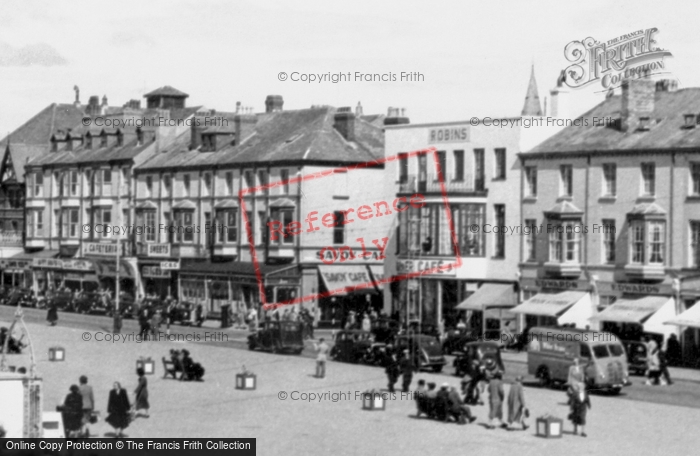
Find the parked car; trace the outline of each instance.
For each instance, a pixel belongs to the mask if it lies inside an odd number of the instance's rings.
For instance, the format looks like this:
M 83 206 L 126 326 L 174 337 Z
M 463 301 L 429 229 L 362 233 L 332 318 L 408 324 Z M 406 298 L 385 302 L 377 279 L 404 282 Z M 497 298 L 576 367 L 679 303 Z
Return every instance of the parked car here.
M 631 375 L 633 373 L 636 375 L 644 375 L 647 369 L 647 347 L 643 342 L 637 341 L 622 341 L 627 354 L 628 364 L 628 369 Z
M 464 352 L 466 345 L 472 342 L 483 341 L 491 341 L 497 344 L 500 339 L 500 330 L 487 330 L 485 339 L 481 337 L 480 331 L 466 330 L 463 331 L 450 331 L 447 336 L 442 345 L 444 354 L 452 354 L 456 352 Z
M 354 363 L 377 364 L 381 358 L 379 356 L 380 351 L 386 344 L 375 342 L 374 336 L 370 331 L 354 330 L 344 330 L 336 334 L 335 341 L 330 353 L 331 358 L 340 361 Z
M 419 370 L 431 369 L 435 372 L 441 372 L 444 366 L 447 362 L 443 354 L 441 345 L 435 337 L 423 334 L 416 334 L 412 335 L 401 335 L 396 338 L 396 345 L 399 350 L 407 350 L 414 355 L 414 362 Z
M 52 291 L 47 294 L 47 300 L 51 305 L 55 305 L 59 310 L 73 311 L 73 292 L 70 290 L 64 290 L 62 291 Z
M 276 353 L 286 353 L 299 354 L 304 350 L 303 331 L 302 323 L 290 321 L 267 321 L 262 324 L 262 328 L 248 336 L 248 346 L 250 350 L 259 349 Z
M 2 300 L 4 305 L 13 306 L 17 306 L 18 303 L 25 307 L 35 307 L 36 303 L 33 297 L 32 291 L 30 289 L 18 287 L 12 287 L 5 292 Z
M 455 369 L 455 374 L 459 377 L 466 375 L 473 377 L 482 366 L 485 370 L 487 376 L 493 374 L 498 371 L 505 372 L 505 368 L 501 356 L 501 348 L 499 344 L 494 342 L 475 341 L 466 343 L 453 362 Z

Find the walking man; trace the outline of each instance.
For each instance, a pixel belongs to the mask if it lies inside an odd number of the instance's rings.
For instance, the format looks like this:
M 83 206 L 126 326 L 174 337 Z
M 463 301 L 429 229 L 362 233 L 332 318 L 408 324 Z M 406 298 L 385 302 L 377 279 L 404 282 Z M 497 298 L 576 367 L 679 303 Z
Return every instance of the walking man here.
M 388 380 L 388 388 L 391 393 L 395 392 L 395 385 L 401 372 L 399 363 L 393 348 L 391 345 L 387 345 L 385 353 L 384 365 Z
M 403 377 L 402 390 L 404 392 L 409 392 L 412 379 L 413 373 L 416 369 L 411 355 L 409 350 L 404 350 L 404 355 L 401 361 L 400 365 Z
M 315 348 L 317 352 L 316 365 L 316 378 L 325 378 L 327 355 L 329 351 L 329 346 L 325 342 L 324 338 L 320 338 L 318 344 L 315 344 Z
M 92 387 L 88 383 L 88 378 L 84 375 L 79 378 L 79 391 L 82 397 L 82 406 L 83 416 L 82 420 L 83 434 L 87 438 L 89 435 L 89 430 L 88 426 L 94 409 L 94 395 Z
M 494 421 L 500 423 L 501 427 L 507 428 L 507 424 L 503 423 L 503 409 L 504 391 L 501 372 L 499 370 L 489 382 L 489 396 L 490 394 L 489 403 L 490 407 L 489 416 L 489 422 L 488 429 L 495 429 Z

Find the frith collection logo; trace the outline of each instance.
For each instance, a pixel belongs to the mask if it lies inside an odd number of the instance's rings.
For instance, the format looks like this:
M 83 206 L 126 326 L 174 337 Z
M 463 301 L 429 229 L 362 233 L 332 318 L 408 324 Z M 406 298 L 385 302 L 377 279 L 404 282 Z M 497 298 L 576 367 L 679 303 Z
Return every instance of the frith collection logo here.
M 566 45 L 564 52 L 566 59 L 572 64 L 564 70 L 565 82 L 569 87 L 580 88 L 599 81 L 605 90 L 612 89 L 619 87 L 624 79 L 646 78 L 665 69 L 664 57 L 672 57 L 671 53 L 656 46 L 655 36 L 658 28 L 650 28 L 645 30 L 639 30 L 602 42 L 589 37 L 581 41 L 573 41 Z

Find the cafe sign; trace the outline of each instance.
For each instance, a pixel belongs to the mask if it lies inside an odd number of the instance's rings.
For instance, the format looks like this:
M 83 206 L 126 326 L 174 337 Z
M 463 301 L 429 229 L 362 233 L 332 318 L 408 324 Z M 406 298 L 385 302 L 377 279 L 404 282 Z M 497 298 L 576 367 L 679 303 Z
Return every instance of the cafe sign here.
M 166 257 L 166 258 L 171 256 L 171 245 L 168 243 L 164 244 L 147 244 L 147 256 L 152 257 Z
M 112 257 L 117 255 L 120 244 L 112 243 L 83 243 L 83 254 L 85 255 L 108 256 Z
M 451 261 L 441 260 L 428 260 L 418 259 L 416 260 L 401 260 L 397 261 L 397 272 L 399 275 L 416 273 L 427 276 L 456 276 L 456 270 Z M 443 269 L 436 269 L 438 268 L 445 268 Z

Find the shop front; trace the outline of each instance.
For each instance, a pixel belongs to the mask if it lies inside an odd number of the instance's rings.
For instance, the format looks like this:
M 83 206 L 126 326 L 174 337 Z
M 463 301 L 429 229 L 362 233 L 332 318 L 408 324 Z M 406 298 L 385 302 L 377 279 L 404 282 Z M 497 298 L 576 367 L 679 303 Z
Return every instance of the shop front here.
M 489 331 L 499 331 L 507 325 L 512 331 L 516 331 L 516 315 L 512 313 L 512 309 L 518 304 L 518 297 L 513 283 L 488 283 L 482 285 L 466 299 L 455 308 L 466 313 L 466 321 L 470 322 L 468 328 L 485 334 Z
M 260 294 L 260 287 L 254 264 L 250 262 L 183 261 L 179 272 L 178 287 L 180 301 L 203 305 L 211 318 L 220 316 L 221 306 L 226 305 L 231 305 L 234 311 L 255 308 L 260 312 L 259 306 L 262 302 Z M 300 295 L 301 279 L 297 265 L 260 265 L 259 268 L 265 292 L 265 299 L 268 304 L 294 299 Z
M 0 279 L 0 285 L 7 288 L 11 287 L 30 288 L 32 284 L 31 263 L 31 259 L 18 258 L 17 256 L 7 259 L 0 259 L 0 271 L 2 271 Z
M 51 257 L 34 257 L 32 260 L 31 269 L 33 277 L 33 286 L 34 290 L 37 294 L 46 292 L 52 289 L 56 289 L 61 282 L 59 278 L 63 269 L 63 262 L 61 259 L 55 258 L 57 252 Z
M 320 314 L 319 327 L 344 327 L 350 312 L 354 312 L 357 316 L 374 311 L 378 313 L 382 310 L 383 304 L 382 296 L 378 292 L 369 269 L 364 265 L 318 265 L 320 299 L 318 301 Z
M 117 263 L 116 258 L 109 259 L 101 258 L 92 258 L 88 260 L 94 263 L 97 276 L 102 287 L 110 291 L 113 297 L 116 291 L 117 269 Z M 120 293 L 126 293 L 135 298 L 137 294 L 137 276 L 134 267 L 125 259 L 119 259 L 119 275 Z
M 96 268 L 94 262 L 88 259 L 64 259 L 62 260 L 56 260 L 61 262 L 61 269 L 54 272 L 54 280 L 53 284 L 56 289 L 66 288 L 72 291 L 79 291 L 92 292 L 97 291 L 100 286 Z
M 669 296 L 638 296 L 633 298 L 621 298 L 592 318 L 602 322 L 602 330 L 614 333 L 624 340 L 640 340 L 644 334 L 656 335 L 665 338 L 673 334 L 679 335 L 677 327 L 663 324 L 676 316 L 676 303 L 674 298 Z
M 140 262 L 140 270 L 146 296 L 154 296 L 161 299 L 165 299 L 170 296 L 174 296 L 174 292 L 176 288 L 177 281 L 176 281 L 172 270 L 165 270 L 161 268 L 160 262 L 147 264 Z
M 520 282 L 524 302 L 512 309 L 513 313 L 524 316 L 521 325 L 523 331 L 536 326 L 572 326 L 583 329 L 597 329 L 597 322 L 590 318 L 597 313 L 596 304 L 596 296 L 591 292 L 594 288 L 588 280 L 547 279 L 523 278 Z

